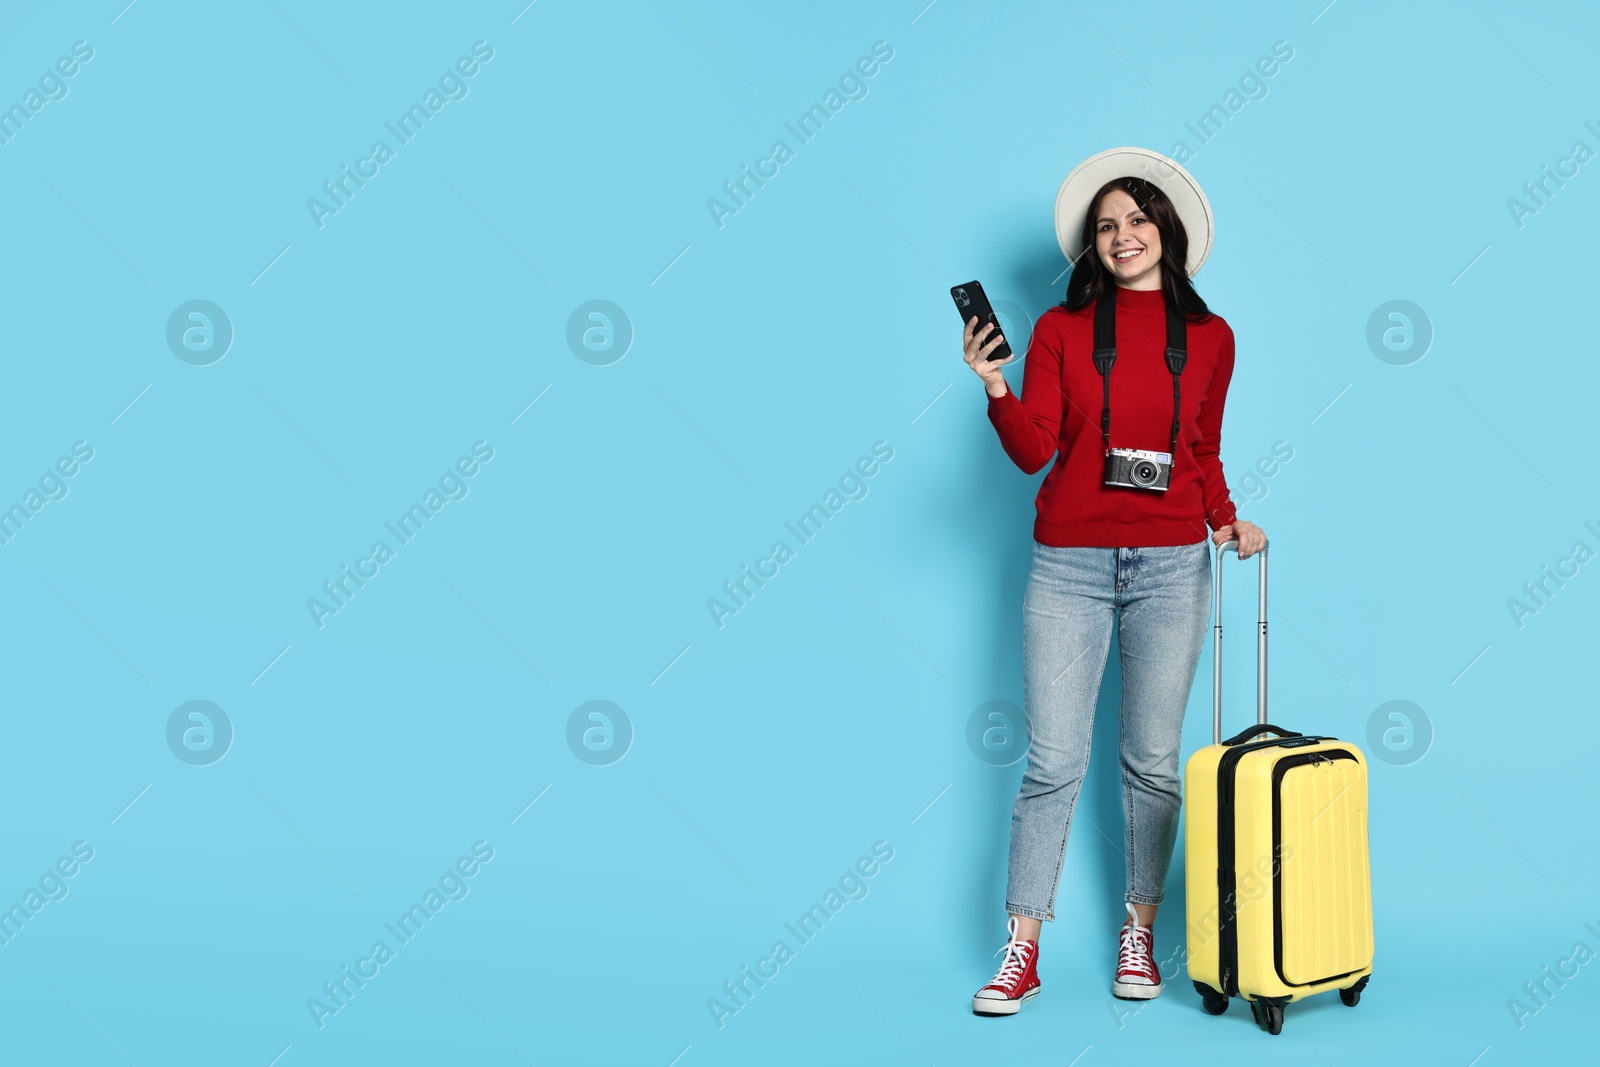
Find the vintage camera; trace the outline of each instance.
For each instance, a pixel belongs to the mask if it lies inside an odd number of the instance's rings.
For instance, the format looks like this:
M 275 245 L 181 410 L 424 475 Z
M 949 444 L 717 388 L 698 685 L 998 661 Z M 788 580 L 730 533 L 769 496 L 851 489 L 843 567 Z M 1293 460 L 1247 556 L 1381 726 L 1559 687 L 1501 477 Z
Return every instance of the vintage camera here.
M 1171 453 L 1122 448 L 1111 448 L 1106 451 L 1104 471 L 1104 484 L 1108 485 L 1164 491 L 1169 487 L 1172 457 Z

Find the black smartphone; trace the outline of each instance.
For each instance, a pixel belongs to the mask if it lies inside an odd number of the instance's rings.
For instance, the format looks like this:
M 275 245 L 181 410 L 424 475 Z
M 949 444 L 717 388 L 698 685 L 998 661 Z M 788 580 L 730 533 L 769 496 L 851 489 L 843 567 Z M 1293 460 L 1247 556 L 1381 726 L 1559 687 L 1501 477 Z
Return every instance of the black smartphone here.
M 975 335 L 987 323 L 993 323 L 998 333 L 1001 326 L 980 283 L 975 280 L 951 288 L 950 292 L 961 315 L 963 324 L 975 316 L 979 319 L 974 329 Z M 1002 341 L 987 357 L 988 361 L 1003 360 L 1013 355 L 1007 341 Z

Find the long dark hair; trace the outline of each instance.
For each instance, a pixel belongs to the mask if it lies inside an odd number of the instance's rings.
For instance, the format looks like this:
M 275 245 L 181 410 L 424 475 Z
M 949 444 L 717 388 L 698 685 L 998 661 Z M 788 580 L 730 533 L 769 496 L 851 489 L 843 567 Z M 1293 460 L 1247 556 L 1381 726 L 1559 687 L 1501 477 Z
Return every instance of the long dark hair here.
M 1096 222 L 1101 201 L 1110 191 L 1120 190 L 1129 194 L 1148 219 L 1157 227 L 1162 247 L 1162 286 L 1166 300 L 1174 304 L 1188 318 L 1202 323 L 1213 315 L 1189 280 L 1185 267 L 1188 253 L 1188 238 L 1185 227 L 1167 195 L 1156 185 L 1141 177 L 1125 176 L 1107 182 L 1093 196 L 1082 224 L 1081 239 L 1083 251 L 1072 269 L 1064 299 L 1059 306 L 1074 310 L 1093 304 L 1101 294 L 1116 284 L 1100 259 L 1096 247 Z

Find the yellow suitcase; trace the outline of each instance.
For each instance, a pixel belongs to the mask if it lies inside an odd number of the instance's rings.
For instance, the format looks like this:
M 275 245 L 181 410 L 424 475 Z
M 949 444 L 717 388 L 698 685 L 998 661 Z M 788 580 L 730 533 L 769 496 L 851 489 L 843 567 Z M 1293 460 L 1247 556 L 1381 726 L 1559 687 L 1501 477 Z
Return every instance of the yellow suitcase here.
M 1249 1001 L 1256 1023 L 1273 1035 L 1281 1032 L 1286 1003 L 1337 988 L 1344 1005 L 1355 1006 L 1370 977 L 1373 947 L 1367 825 L 1367 762 L 1357 746 L 1328 736 L 1295 733 L 1269 724 L 1266 717 L 1267 549 L 1261 549 L 1257 654 L 1257 724 L 1224 742 L 1221 737 L 1222 556 L 1236 541 L 1218 546 L 1214 571 L 1213 713 L 1214 743 L 1195 752 L 1185 765 L 1185 816 L 1188 972 L 1208 1014 L 1223 1014 L 1234 995 Z

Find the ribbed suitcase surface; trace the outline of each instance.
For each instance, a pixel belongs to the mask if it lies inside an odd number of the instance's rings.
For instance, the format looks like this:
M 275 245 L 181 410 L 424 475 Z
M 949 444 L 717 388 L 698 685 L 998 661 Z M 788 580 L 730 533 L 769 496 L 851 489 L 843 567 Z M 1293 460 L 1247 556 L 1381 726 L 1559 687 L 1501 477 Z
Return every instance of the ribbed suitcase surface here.
M 1359 970 L 1372 959 L 1365 772 L 1355 759 L 1332 759 L 1327 762 L 1301 764 L 1286 771 L 1280 783 L 1280 841 L 1284 856 L 1278 889 L 1282 918 L 1282 973 L 1289 984 L 1307 984 Z

